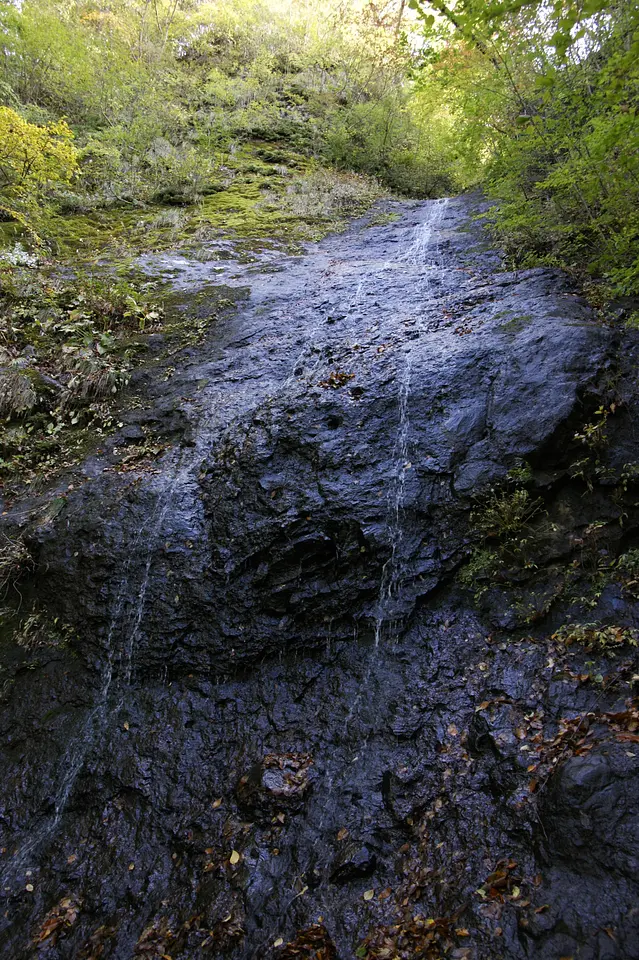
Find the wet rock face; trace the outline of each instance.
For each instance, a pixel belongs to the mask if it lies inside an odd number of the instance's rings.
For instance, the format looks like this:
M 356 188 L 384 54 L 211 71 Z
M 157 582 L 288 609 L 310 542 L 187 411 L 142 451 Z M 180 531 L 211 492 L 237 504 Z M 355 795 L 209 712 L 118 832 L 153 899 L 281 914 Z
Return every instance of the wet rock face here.
M 498 259 L 469 228 L 467 203 L 452 200 L 448 205 L 413 208 L 398 225 L 331 238 L 308 258 L 288 263 L 282 273 L 255 275 L 250 303 L 217 336 L 208 351 L 173 377 L 156 404 L 168 414 L 173 403 L 191 423 L 186 446 L 167 457 L 161 473 L 139 485 L 104 472 L 70 499 L 64 515 L 65 544 L 56 536 L 39 547 L 43 576 L 38 587 L 71 622 L 89 623 L 91 636 L 108 634 L 114 609 L 130 603 L 138 668 L 189 672 L 204 666 L 217 673 L 296 646 L 305 649 L 371 626 L 379 615 L 380 582 L 387 570 L 384 620 L 404 620 L 463 556 L 468 533 L 467 506 L 473 493 L 503 478 L 520 457 L 534 458 L 562 443 L 583 412 L 583 398 L 596 389 L 608 364 L 609 334 L 594 324 L 561 275 L 545 269 L 495 274 Z M 144 584 L 144 611 L 139 623 L 134 589 L 120 596 L 122 569 L 126 583 Z M 120 441 L 126 445 L 136 424 L 126 424 Z
M 547 823 L 548 855 L 554 861 L 567 862 L 573 870 L 580 868 L 603 877 L 619 876 L 631 881 L 636 878 L 639 868 L 639 773 L 631 756 L 619 746 L 570 758 L 554 778 L 544 806 L 544 818 Z
M 371 876 L 374 872 L 377 862 L 376 855 L 367 846 L 349 842 L 340 852 L 334 864 L 330 879 L 333 884 L 345 884 Z
M 7 643 L 0 681 L 5 779 L 0 786 L 0 941 L 7 956 L 120 960 L 148 956 L 339 960 L 435 957 L 526 960 L 554 956 L 619 959 L 636 956 L 636 717 L 623 701 L 631 692 L 634 648 L 614 649 L 620 681 L 596 681 L 589 651 L 569 661 L 549 647 L 531 615 L 524 630 L 505 575 L 487 589 L 459 589 L 454 571 L 468 555 L 474 497 L 527 459 L 546 511 L 540 524 L 552 565 L 588 543 L 589 506 L 567 470 L 566 450 L 583 418 L 600 405 L 613 358 L 611 333 L 596 323 L 563 277 L 550 270 L 505 271 L 471 217 L 478 205 L 469 198 L 442 203 L 396 205 L 402 219 L 383 228 L 358 224 L 299 257 L 242 267 L 226 259 L 224 282 L 251 288 L 251 297 L 198 348 L 184 354 L 171 377 L 147 373 L 139 385 L 147 403 L 125 414 L 123 432 L 85 465 L 54 516 L 40 504 L 26 532 L 38 569 L 21 583 L 22 601 L 66 627 L 58 644 Z M 118 454 L 152 434 L 173 444 L 149 469 L 117 470 Z M 210 263 L 179 258 L 175 287 L 188 292 L 210 281 Z M 633 621 L 630 585 L 613 593 L 600 590 L 599 606 Z M 631 509 L 620 519 L 608 504 L 616 535 L 631 547 L 637 523 Z M 25 513 L 22 505 L 9 520 L 15 533 Z M 551 567 L 544 590 L 566 574 Z
M 304 754 L 299 755 L 293 754 L 276 755 L 270 754 L 241 776 L 237 787 L 236 794 L 239 805 L 254 814 L 279 815 L 284 811 L 297 812 L 303 808 L 305 798 L 312 783 L 312 757 Z

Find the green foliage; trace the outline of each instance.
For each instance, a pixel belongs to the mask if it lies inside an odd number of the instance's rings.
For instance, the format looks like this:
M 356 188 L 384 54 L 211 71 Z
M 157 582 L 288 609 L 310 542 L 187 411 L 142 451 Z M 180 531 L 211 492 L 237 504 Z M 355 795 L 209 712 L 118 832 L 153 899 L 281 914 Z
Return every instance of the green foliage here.
M 0 538 L 0 598 L 4 600 L 9 588 L 16 583 L 24 573 L 33 568 L 33 562 L 30 551 L 21 539 L 12 539 L 3 534 Z
M 622 573 L 635 579 L 639 579 L 639 549 L 634 549 L 620 556 L 618 562 L 618 568 Z
M 558 631 L 552 635 L 552 639 L 557 640 L 569 647 L 573 643 L 581 644 L 588 652 L 610 653 L 626 645 L 638 646 L 637 631 L 631 628 L 622 626 L 604 626 L 598 623 L 572 623 L 562 626 Z
M 495 580 L 499 572 L 504 566 L 503 561 L 495 552 L 489 549 L 476 548 L 473 552 L 469 560 L 459 571 L 458 580 L 465 588 L 475 590 L 478 598 L 485 591 L 487 582 Z M 478 588 L 478 584 L 484 584 Z
M 508 473 L 508 478 L 512 483 L 519 484 L 525 484 L 529 482 L 533 479 L 533 473 L 530 464 L 524 460 L 520 460 Z
M 508 485 L 501 488 L 492 488 L 476 498 L 475 506 L 470 515 L 471 528 L 476 541 L 468 561 L 459 571 L 457 579 L 464 587 L 474 590 L 475 599 L 479 600 L 489 586 L 509 580 L 513 571 L 532 570 L 537 568 L 530 556 L 531 547 L 540 546 L 544 531 L 534 528 L 533 521 L 541 514 L 543 503 L 540 499 L 533 499 L 523 485 L 532 477 L 528 464 L 522 463 L 516 465 L 509 474 Z
M 345 174 L 337 175 L 333 172 L 325 169 L 312 169 L 308 174 L 294 178 L 283 199 L 287 209 L 294 215 L 306 221 L 315 220 L 333 220 L 356 215 L 362 212 L 383 195 L 380 185 L 373 180 L 356 174 Z
M 620 580 L 627 595 L 635 599 L 639 599 L 639 549 L 633 549 L 620 556 L 617 562 L 616 572 Z
M 483 181 L 498 202 L 496 228 L 516 264 L 547 263 L 606 277 L 614 295 L 639 292 L 639 124 L 637 118 L 639 83 L 639 8 L 634 3 L 566 0 L 486 3 L 481 0 L 458 0 L 453 12 L 442 2 L 423 2 L 418 9 L 436 14 L 426 28 L 426 56 L 418 79 L 423 87 L 438 86 L 451 111 L 468 170 L 476 169 L 475 179 Z
M 542 503 L 540 499 L 533 500 L 526 489 L 520 488 L 511 492 L 506 490 L 491 490 L 489 494 L 471 514 L 471 520 L 480 534 L 486 539 L 495 539 L 505 542 L 517 537 L 541 510 Z
M 0 450 L 0 479 L 12 481 L 19 477 L 28 482 L 39 472 L 43 474 L 72 447 L 85 444 L 87 435 L 99 436 L 111 421 L 110 399 L 127 384 L 141 346 L 135 337 L 158 326 L 162 311 L 148 301 L 142 292 L 125 282 L 86 278 L 70 282 L 50 278 L 44 271 L 0 263 L 0 415 L 4 421 Z
M 51 619 L 41 612 L 33 612 L 20 620 L 13 633 L 13 640 L 20 647 L 28 651 L 32 651 L 42 648 L 64 648 L 77 636 L 72 627 L 60 621 L 58 617 Z
M 3 21 L 4 57 L 0 58 L 0 96 L 22 124 L 37 125 L 61 144 L 69 142 L 70 130 L 60 118 L 66 117 L 77 138 L 79 170 L 71 189 L 61 168 L 56 198 L 60 211 L 88 213 L 107 205 L 149 203 L 188 205 L 227 188 L 236 176 L 237 156 L 272 144 L 285 170 L 298 166 L 304 158 L 371 175 L 398 191 L 426 197 L 454 187 L 436 121 L 427 122 L 415 111 L 406 77 L 414 59 L 405 37 L 396 30 L 396 18 L 332 0 L 318 12 L 305 2 L 284 8 L 275 0 L 221 0 L 215 3 L 171 0 L 118 0 L 99 6 L 91 0 L 26 0 Z M 55 235 L 58 224 L 51 220 L 48 235 Z
M 0 212 L 4 217 L 18 221 L 33 237 L 37 236 L 34 227 L 38 220 L 38 209 L 48 198 L 54 185 L 69 184 L 77 169 L 77 152 L 72 143 L 73 133 L 63 119 L 41 126 L 26 121 L 11 108 L 0 106 Z

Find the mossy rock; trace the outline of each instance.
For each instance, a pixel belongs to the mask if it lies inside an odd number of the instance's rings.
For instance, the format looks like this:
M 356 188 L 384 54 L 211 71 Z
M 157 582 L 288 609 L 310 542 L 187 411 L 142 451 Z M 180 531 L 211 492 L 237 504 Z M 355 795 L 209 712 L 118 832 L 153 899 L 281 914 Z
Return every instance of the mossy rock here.
M 202 196 L 208 196 L 213 195 L 217 193 L 223 192 L 227 189 L 227 185 L 223 182 L 217 181 L 208 184 L 202 188 L 200 192 Z
M 167 206 L 173 206 L 184 207 L 192 205 L 193 201 L 192 196 L 187 196 L 184 191 L 177 187 L 165 187 L 156 192 L 152 198 L 153 202 Z

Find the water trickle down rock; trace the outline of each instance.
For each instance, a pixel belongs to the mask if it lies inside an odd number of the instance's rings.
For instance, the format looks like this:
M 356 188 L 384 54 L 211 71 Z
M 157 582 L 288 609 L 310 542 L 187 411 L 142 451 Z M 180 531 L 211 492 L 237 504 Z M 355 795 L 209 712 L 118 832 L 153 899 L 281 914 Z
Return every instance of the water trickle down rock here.
M 78 631 L 70 647 L 31 653 L 8 647 L 1 716 L 5 776 L 0 793 L 0 846 L 5 849 L 2 950 L 17 960 L 33 955 L 33 939 L 65 900 L 78 905 L 72 925 L 60 925 L 50 956 L 127 958 L 160 948 L 175 960 L 201 955 L 263 960 L 280 938 L 290 957 L 320 947 L 337 959 L 350 960 L 366 936 L 405 955 L 402 937 L 423 937 L 423 950 L 475 950 L 477 958 L 569 956 L 633 957 L 633 880 L 611 837 L 606 884 L 593 866 L 579 832 L 600 829 L 601 804 L 588 785 L 589 824 L 582 823 L 573 802 L 588 777 L 567 766 L 537 812 L 529 790 L 530 724 L 541 724 L 549 737 L 579 696 L 579 710 L 603 709 L 600 691 L 551 681 L 542 644 L 503 645 L 451 578 L 467 553 L 471 497 L 527 457 L 545 476 L 564 476 L 557 501 L 571 492 L 563 458 L 579 419 L 598 402 L 612 341 L 558 273 L 545 269 L 505 272 L 471 216 L 475 201 L 466 198 L 439 205 L 399 204 L 400 221 L 370 230 L 359 224 L 266 272 L 229 263 L 227 280 L 251 285 L 251 298 L 166 380 L 147 378 L 148 400 L 177 443 L 151 475 L 114 472 L 108 456 L 93 458 L 56 521 L 27 531 L 39 567 L 24 595 Z M 628 771 L 607 760 L 606 774 L 621 796 L 616 808 L 623 824 L 630 808 Z M 207 280 L 205 263 L 181 259 L 177 286 L 194 290 Z M 478 895 L 488 877 L 505 874 L 500 893 Z M 67 756 L 80 735 L 83 746 L 70 781 Z M 151 414 L 131 411 L 127 430 Z M 405 910 L 420 920 L 401 933 Z

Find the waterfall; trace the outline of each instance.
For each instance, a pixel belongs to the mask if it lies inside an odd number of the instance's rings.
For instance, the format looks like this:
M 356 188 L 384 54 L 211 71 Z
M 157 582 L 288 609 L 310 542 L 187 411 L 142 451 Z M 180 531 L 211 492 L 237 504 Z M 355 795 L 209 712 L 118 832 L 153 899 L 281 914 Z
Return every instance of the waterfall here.
M 382 645 L 393 640 L 393 625 L 396 621 L 395 599 L 401 590 L 402 548 L 404 533 L 404 510 L 407 476 L 411 466 L 409 461 L 412 358 L 410 343 L 404 343 L 396 366 L 397 410 L 397 428 L 393 451 L 392 473 L 386 496 L 386 534 L 390 552 L 382 568 L 376 605 L 372 646 L 366 658 L 363 679 L 346 715 L 343 727 L 345 740 L 359 715 L 362 703 L 372 698 L 371 683 Z M 446 198 L 428 204 L 426 219 L 415 227 L 405 250 L 379 267 L 375 267 L 359 279 L 355 294 L 348 305 L 347 316 L 359 308 L 364 291 L 379 279 L 380 272 L 396 271 L 403 266 L 414 272 L 424 316 L 433 297 L 433 280 L 443 268 L 440 255 L 438 230 L 449 202 Z M 300 871 L 302 877 L 311 868 L 317 846 L 328 843 L 323 834 L 325 822 L 330 813 L 335 793 L 341 780 L 348 776 L 354 765 L 365 763 L 373 729 L 369 728 L 353 745 L 349 757 L 329 759 L 326 766 L 322 791 L 322 806 L 309 859 Z M 264 947 L 278 931 L 270 931 L 251 955 L 252 960 L 260 960 Z M 296 898 L 291 891 L 291 903 Z

